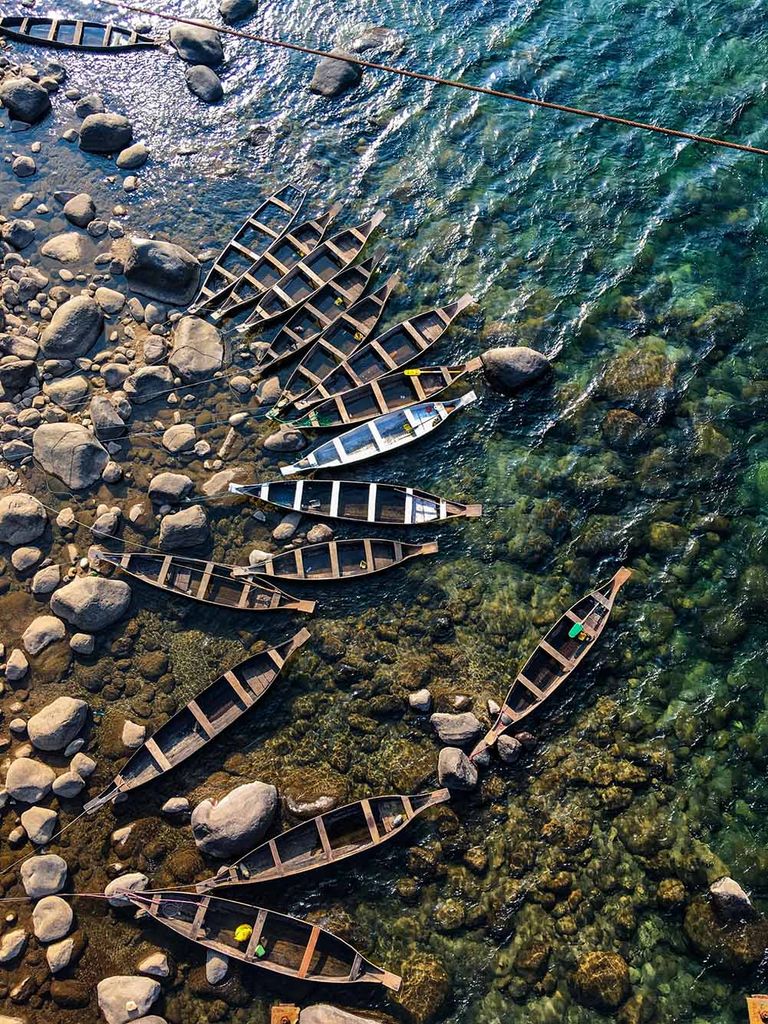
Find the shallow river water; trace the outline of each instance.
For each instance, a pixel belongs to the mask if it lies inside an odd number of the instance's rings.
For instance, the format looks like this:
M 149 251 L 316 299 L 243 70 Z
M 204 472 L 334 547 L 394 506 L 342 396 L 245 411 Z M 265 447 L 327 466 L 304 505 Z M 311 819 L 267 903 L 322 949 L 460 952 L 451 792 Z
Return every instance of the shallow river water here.
M 126 113 L 153 153 L 128 204 L 130 224 L 199 251 L 220 247 L 258 200 L 289 180 L 308 190 L 313 210 L 339 199 L 345 225 L 383 209 L 380 274 L 403 272 L 390 319 L 471 292 L 479 303 L 440 343 L 439 362 L 458 362 L 498 343 L 529 344 L 555 359 L 552 385 L 507 400 L 473 379 L 480 400 L 419 446 L 357 471 L 357 478 L 400 481 L 486 506 L 486 516 L 407 536 L 440 540 L 440 554 L 358 586 L 319 587 L 309 650 L 295 659 L 280 695 L 158 790 L 76 827 L 61 844 L 78 890 L 100 891 L 117 859 L 163 883 L 187 881 L 202 869 L 187 826 L 172 827 L 157 812 L 169 795 L 209 796 L 256 777 L 297 795 L 331 793 L 341 800 L 433 786 L 438 749 L 427 722 L 405 711 L 407 692 L 428 685 L 443 711 L 455 694 L 467 694 L 481 718 L 488 698 L 501 699 L 526 653 L 561 610 L 623 563 L 636 570 L 598 652 L 529 727 L 539 742 L 520 766 L 486 771 L 480 789 L 421 822 L 381 856 L 267 895 L 271 905 L 326 921 L 376 962 L 406 975 L 404 1003 L 422 1024 L 596 1023 L 602 1015 L 576 999 L 575 969 L 589 951 L 618 952 L 630 967 L 622 1024 L 730 1024 L 745 1019 L 743 997 L 764 979 L 715 962 L 693 944 L 695 898 L 725 872 L 758 894 L 764 889 L 766 826 L 768 484 L 765 160 L 367 72 L 360 87 L 331 102 L 307 92 L 314 60 L 226 37 L 225 104 L 205 108 L 185 90 L 182 62 L 161 51 L 107 57 L 58 54 L 75 88 L 102 93 L 109 109 Z M 266 2 L 249 25 L 267 34 L 326 48 L 353 40 L 367 25 L 385 25 L 403 36 L 390 60 L 406 67 L 766 146 L 766 22 L 760 7 L 742 0 L 545 2 Z M 62 691 L 87 696 L 102 716 L 94 732 L 102 782 L 120 760 L 117 725 L 127 715 L 156 723 L 259 639 L 282 640 L 303 622 L 278 616 L 263 624 L 166 600 L 136 585 L 131 623 L 113 630 L 90 665 L 77 665 L 63 683 L 36 683 L 30 700 L 40 704 Z M 171 1022 L 263 1022 L 277 997 L 333 1001 L 409 1018 L 381 993 L 288 991 L 246 971 L 220 996 L 204 986 L 199 953 L 146 924 L 81 901 L 76 912 L 90 944 L 73 976 L 90 984 L 109 974 L 131 973 L 142 954 L 167 942 L 177 965 L 161 1011 Z M 108 160 L 80 153 L 58 137 L 75 115 L 61 96 L 50 119 L 25 137 L 42 140 L 41 190 L 88 188 L 101 206 L 125 200 Z M 236 503 L 212 505 L 215 555 L 230 561 L 268 540 L 267 530 Z M 236 398 L 225 388 L 198 398 L 194 412 L 201 426 L 229 415 Z M 133 437 L 137 481 L 167 461 L 156 436 Z M 256 421 L 236 459 L 264 480 L 277 472 L 252 443 L 267 428 Z M 23 1013 L 31 1021 L 96 1022 L 98 1009 L 63 1010 L 45 1002 Z M 141 817 L 139 840 L 119 857 L 108 841 L 111 829 Z M 168 657 L 169 692 L 156 692 L 148 655 Z M 166 9 L 213 19 L 213 2 L 181 0 Z M 20 189 L 6 165 L 0 168 L 3 207 Z M 685 886 L 680 901 L 661 897 L 673 879 Z M 72 3 L 67 9 L 110 16 L 96 4 Z M 137 410 L 137 425 L 169 412 Z M 41 64 L 43 51 L 15 50 Z

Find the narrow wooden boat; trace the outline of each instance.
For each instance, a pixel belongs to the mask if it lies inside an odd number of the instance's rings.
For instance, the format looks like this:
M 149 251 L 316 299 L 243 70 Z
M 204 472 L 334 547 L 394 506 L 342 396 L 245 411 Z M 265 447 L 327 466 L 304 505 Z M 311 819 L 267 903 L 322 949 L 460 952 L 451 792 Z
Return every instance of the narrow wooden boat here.
M 285 976 L 305 981 L 340 984 L 365 983 L 379 984 L 394 991 L 399 989 L 402 979 L 373 964 L 344 940 L 317 925 L 277 912 L 206 894 L 169 890 L 147 893 L 125 890 L 120 893 L 135 906 L 176 933 L 204 947 L 251 965 Z M 235 933 L 247 936 L 240 941 Z
M 241 332 L 263 324 L 292 311 L 305 301 L 313 299 L 315 295 L 330 279 L 356 259 L 372 233 L 384 218 L 384 213 L 378 211 L 372 218 L 354 227 L 345 229 L 323 242 L 312 252 L 298 263 L 263 295 L 250 315 L 236 330 Z
M 0 20 L 0 34 L 24 43 L 94 52 L 99 51 L 119 52 L 132 49 L 155 48 L 164 45 L 162 41 L 126 27 L 80 19 L 48 17 L 2 16 Z
M 363 422 L 370 419 L 432 398 L 459 380 L 466 374 L 482 368 L 482 360 L 477 358 L 458 366 L 414 368 L 394 371 L 378 379 L 319 403 L 297 418 L 282 420 L 299 429 L 314 429 L 337 428 Z
M 454 399 L 425 402 L 383 415 L 356 427 L 322 444 L 294 464 L 280 468 L 284 476 L 320 469 L 334 468 L 365 460 L 385 454 L 411 443 L 432 432 L 453 414 L 476 400 L 474 390 Z
M 476 300 L 470 295 L 466 294 L 456 302 L 424 312 L 399 323 L 362 346 L 350 356 L 339 362 L 333 371 L 295 402 L 295 408 L 303 410 L 333 396 L 350 390 L 395 370 L 403 368 L 421 356 L 436 344 L 459 314 Z
M 313 387 L 337 365 L 340 360 L 351 354 L 367 340 L 379 323 L 392 292 L 399 280 L 399 273 L 395 272 L 387 279 L 382 286 L 362 298 L 323 331 L 304 355 L 288 380 L 274 407 L 268 414 L 270 418 L 279 419 L 280 409 Z
M 306 193 L 288 184 L 266 199 L 247 217 L 215 260 L 200 289 L 189 308 L 189 312 L 193 314 L 222 301 L 244 272 L 256 262 L 288 229 L 295 219 L 304 201 Z
M 144 582 L 170 593 L 220 607 L 243 611 L 298 611 L 312 613 L 317 602 L 297 599 L 270 584 L 242 578 L 234 567 L 210 561 L 152 552 L 118 553 L 98 551 L 99 559 Z
M 335 275 L 292 315 L 285 325 L 278 332 L 270 344 L 256 359 L 260 373 L 265 374 L 278 364 L 302 352 L 344 313 L 349 311 L 363 295 L 379 257 L 375 255 L 360 263 L 348 266 Z
M 263 294 L 303 258 L 311 253 L 320 243 L 341 209 L 341 204 L 334 204 L 318 218 L 310 218 L 291 230 L 287 231 L 271 244 L 268 249 L 235 280 L 217 295 L 219 306 L 211 311 L 210 316 L 214 322 L 246 315 Z
M 197 883 L 196 890 L 202 893 L 217 888 L 268 882 L 322 868 L 373 849 L 398 835 L 426 810 L 450 800 L 448 788 L 411 796 L 393 795 L 373 797 L 338 807 L 301 823 L 260 845 L 231 865 L 220 868 L 216 875 Z
M 632 575 L 631 571 L 623 566 L 608 582 L 599 586 L 577 602 L 562 615 L 539 643 L 514 680 L 494 725 L 471 753 L 470 757 L 474 759 L 494 745 L 500 735 L 536 710 L 555 692 L 587 655 L 607 625 L 618 591 Z
M 228 492 L 259 499 L 277 507 L 320 517 L 391 526 L 409 526 L 439 522 L 455 518 L 478 518 L 482 516 L 482 504 L 464 504 L 437 496 L 420 489 L 388 483 L 330 480 L 297 480 L 293 481 L 276 481 L 252 484 L 229 484 Z
M 324 542 L 291 549 L 251 566 L 236 570 L 244 576 L 259 575 L 299 581 L 336 580 L 356 578 L 385 570 L 411 558 L 437 553 L 439 543 L 407 544 L 383 538 L 363 538 Z
M 131 755 L 121 770 L 99 796 L 85 804 L 84 811 L 92 813 L 126 793 L 156 779 L 178 765 L 219 735 L 265 695 L 281 671 L 288 658 L 309 639 L 310 633 L 303 628 L 288 641 L 253 655 L 219 677 L 165 723 Z

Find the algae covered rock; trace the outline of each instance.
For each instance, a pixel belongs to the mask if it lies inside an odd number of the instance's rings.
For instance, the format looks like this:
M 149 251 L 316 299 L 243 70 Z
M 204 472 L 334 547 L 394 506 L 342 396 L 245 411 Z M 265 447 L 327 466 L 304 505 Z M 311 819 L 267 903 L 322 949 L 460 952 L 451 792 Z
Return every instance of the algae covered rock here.
M 332 809 L 343 802 L 347 794 L 347 786 L 343 777 L 325 766 L 317 769 L 309 766 L 289 773 L 281 782 L 281 793 L 287 810 L 294 818 L 305 820 Z
M 431 954 L 417 953 L 403 963 L 401 972 L 403 979 L 402 987 L 394 998 L 403 1008 L 415 1024 L 430 1024 L 437 1019 L 447 1000 L 450 990 L 450 978 L 441 961 Z
M 702 896 L 692 901 L 686 911 L 683 924 L 685 934 L 697 953 L 709 963 L 726 971 L 742 975 L 751 972 L 760 964 L 768 946 L 768 921 L 758 917 L 748 921 L 721 919 L 710 896 Z
M 580 959 L 576 970 L 571 978 L 571 986 L 575 999 L 584 1006 L 603 1011 L 616 1010 L 628 997 L 630 990 L 629 969 L 624 959 L 616 953 L 600 951 L 592 951 Z
M 649 336 L 638 340 L 633 348 L 622 351 L 610 362 L 605 371 L 600 388 L 601 395 L 609 399 L 619 401 L 639 400 L 644 403 L 656 395 L 671 390 L 674 384 L 676 375 L 676 366 L 665 354 L 666 344 L 663 339 Z

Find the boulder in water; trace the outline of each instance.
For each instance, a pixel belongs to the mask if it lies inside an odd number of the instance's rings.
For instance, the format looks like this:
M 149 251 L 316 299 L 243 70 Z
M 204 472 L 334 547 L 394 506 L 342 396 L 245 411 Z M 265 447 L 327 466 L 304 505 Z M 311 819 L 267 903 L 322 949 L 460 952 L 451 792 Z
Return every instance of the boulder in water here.
M 193 65 L 206 65 L 210 67 L 215 67 L 222 63 L 224 56 L 223 48 L 219 33 L 214 30 L 185 24 L 173 24 L 170 33 L 170 40 L 182 60 Z
M 51 752 L 64 749 L 81 731 L 86 723 L 89 709 L 86 701 L 68 696 L 60 696 L 30 718 L 27 724 L 29 739 L 37 749 Z
M 72 423 L 49 423 L 40 425 L 35 431 L 33 437 L 34 456 L 44 470 L 62 480 L 69 489 L 76 490 L 87 487 L 101 479 L 101 475 L 109 460 L 108 453 L 92 434 L 82 426 Z
M 478 774 L 477 769 L 469 758 L 459 747 L 444 747 L 440 752 L 438 763 L 438 776 L 440 785 L 457 790 L 473 790 L 478 783 Z
M 23 757 L 17 757 L 9 766 L 6 777 L 5 786 L 10 798 L 26 803 L 36 803 L 44 799 L 50 791 L 55 775 L 51 768 L 31 758 Z
M 97 986 L 97 994 L 98 1004 L 107 1024 L 125 1024 L 145 1015 L 160 995 L 160 984 L 154 979 L 136 976 L 116 976 L 101 980 Z
M 25 76 L 11 77 L 0 83 L 0 99 L 7 110 L 11 118 L 30 124 L 37 123 L 51 108 L 50 99 L 47 91 L 38 83 Z
M 164 516 L 161 522 L 159 546 L 164 550 L 172 550 L 180 548 L 195 547 L 205 542 L 209 537 L 208 520 L 205 510 L 199 505 L 193 505 L 174 513 Z
M 196 257 L 180 246 L 170 242 L 136 237 L 130 239 L 131 249 L 125 264 L 125 276 L 130 286 L 134 291 L 173 305 L 187 305 L 195 295 L 200 273 L 200 264 Z
M 168 364 L 174 373 L 181 377 L 184 382 L 201 381 L 210 377 L 223 366 L 224 347 L 220 333 L 215 326 L 195 316 L 183 316 L 175 326 L 173 348 L 168 359 Z
M 551 370 L 551 365 L 546 356 L 526 346 L 506 346 L 487 350 L 481 357 L 488 382 L 497 390 L 505 394 L 513 394 L 523 387 L 545 377 Z
M 220 0 L 219 5 L 219 11 L 224 21 L 229 24 L 248 18 L 257 13 L 258 7 L 258 0 Z
M 338 48 L 331 51 L 334 57 L 324 57 L 319 60 L 309 87 L 311 92 L 330 98 L 337 96 L 359 84 L 362 77 L 362 68 L 358 65 L 349 61 L 350 54 L 343 50 Z
M 191 822 L 194 839 L 199 849 L 212 856 L 225 858 L 248 851 L 262 838 L 271 823 L 277 807 L 277 791 L 274 786 L 258 782 L 253 782 L 235 788 L 219 801 L 206 800 L 197 805 L 192 812 Z
M 224 94 L 222 83 L 218 76 L 210 67 L 201 64 L 190 66 L 185 73 L 185 79 L 190 92 L 205 103 L 215 103 L 221 100 Z
M 86 294 L 71 298 L 58 307 L 54 313 L 48 326 L 44 329 L 40 338 L 40 348 L 43 355 L 49 358 L 60 358 L 74 360 L 85 355 L 97 341 L 101 334 L 104 322 L 102 312 L 95 300 Z
M 68 868 L 63 858 L 55 854 L 48 854 L 30 857 L 22 863 L 20 870 L 22 881 L 26 894 L 34 899 L 54 894 L 62 889 L 66 880 Z
M 51 609 L 76 628 L 85 630 L 90 633 L 108 627 L 120 619 L 127 611 L 131 598 L 131 590 L 128 584 L 122 580 L 91 576 L 78 577 L 55 592 L 51 599 Z
M 128 119 L 122 115 L 102 112 L 87 115 L 81 124 L 79 145 L 82 150 L 93 153 L 114 153 L 125 149 L 132 141 L 132 128 Z

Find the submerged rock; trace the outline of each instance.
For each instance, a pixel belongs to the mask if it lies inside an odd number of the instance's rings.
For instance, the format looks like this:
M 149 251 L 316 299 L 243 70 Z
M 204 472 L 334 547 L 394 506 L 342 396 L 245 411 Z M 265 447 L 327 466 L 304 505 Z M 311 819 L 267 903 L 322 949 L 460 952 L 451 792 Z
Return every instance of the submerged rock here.
M 8 78 L 0 83 L 0 99 L 7 110 L 11 118 L 30 124 L 37 123 L 51 108 L 50 98 L 47 91 L 38 83 L 25 76 Z
M 149 155 L 149 151 L 144 143 L 140 142 L 130 145 L 119 153 L 116 159 L 116 166 L 124 170 L 136 169 L 145 163 Z
M 205 28 L 183 24 L 173 24 L 170 33 L 170 41 L 177 51 L 181 59 L 188 63 L 197 65 L 201 64 L 211 67 L 218 66 L 223 60 L 224 54 L 220 36 L 218 32 Z
M 622 956 L 611 952 L 595 951 L 586 954 L 579 961 L 578 966 L 571 979 L 571 986 L 576 1000 L 584 1006 L 607 1012 L 615 1010 L 625 1001 L 630 992 L 629 969 Z
M 30 718 L 27 724 L 27 729 L 30 740 L 36 748 L 46 751 L 63 750 L 81 731 L 87 722 L 89 707 L 85 701 L 67 696 L 61 696 Z
M 125 263 L 125 276 L 131 288 L 137 292 L 173 305 L 187 305 L 196 292 L 200 271 L 200 263 L 194 256 L 182 247 L 170 242 L 134 237 L 130 239 L 131 249 Z
M 43 469 L 62 480 L 69 489 L 77 490 L 87 487 L 99 480 L 109 460 L 108 453 L 92 434 L 83 427 L 73 423 L 51 423 L 42 425 L 35 430 L 33 437 L 34 454 Z
M 100 981 L 97 986 L 97 996 L 99 1008 L 108 1024 L 126 1024 L 146 1014 L 159 996 L 161 991 L 160 984 L 155 980 L 149 978 L 136 976 L 115 976 Z
M 330 52 L 335 56 L 321 58 L 316 66 L 309 88 L 311 92 L 330 98 L 335 97 L 358 85 L 362 77 L 362 68 L 358 65 L 347 60 L 351 55 L 342 49 L 336 48 Z
M 113 153 L 124 149 L 132 142 L 132 128 L 128 119 L 122 115 L 101 112 L 87 115 L 81 124 L 79 145 L 82 150 L 93 153 Z
M 250 849 L 263 837 L 273 818 L 277 807 L 277 791 L 274 786 L 258 782 L 253 782 L 235 788 L 219 801 L 206 800 L 197 805 L 192 812 L 191 822 L 193 835 L 198 848 L 209 855 L 223 858 L 245 852 Z
M 513 394 L 521 388 L 546 376 L 551 370 L 551 364 L 543 354 L 524 346 L 506 346 L 488 350 L 481 356 L 487 380 L 491 386 L 506 394 Z
M 202 64 L 190 66 L 185 73 L 186 83 L 191 93 L 204 102 L 209 103 L 215 103 L 221 100 L 224 94 L 222 83 L 217 74 L 208 66 Z
M 47 514 L 41 503 L 34 497 L 23 492 L 0 497 L 0 542 L 14 546 L 25 544 L 37 539 L 44 533 L 47 523 Z
M 39 248 L 42 255 L 62 263 L 78 263 L 84 259 L 87 251 L 84 237 L 76 232 L 64 232 L 51 237 Z
M 200 381 L 208 378 L 223 365 L 224 347 L 220 332 L 211 324 L 195 316 L 183 316 L 175 326 L 173 348 L 168 359 L 168 363 L 172 370 L 186 382 Z
M 94 201 L 88 193 L 79 193 L 67 201 L 64 206 L 62 211 L 67 220 L 79 227 L 85 227 L 93 221 L 96 214 Z
M 448 998 L 451 986 L 450 977 L 440 960 L 428 953 L 417 953 L 406 961 L 402 966 L 403 983 L 401 989 L 393 998 L 404 1008 L 413 1024 L 430 1024 L 437 1019 Z
M 698 954 L 706 961 L 716 967 L 731 973 L 748 974 L 761 963 L 768 945 L 768 921 L 755 915 L 749 920 L 728 919 L 720 917 L 710 896 L 694 899 L 686 910 L 684 920 L 684 932 Z
M 77 578 L 54 593 L 51 599 L 51 609 L 76 628 L 91 632 L 106 628 L 120 619 L 127 611 L 131 598 L 131 590 L 128 584 L 122 580 L 110 579 L 100 577 L 89 576 Z

